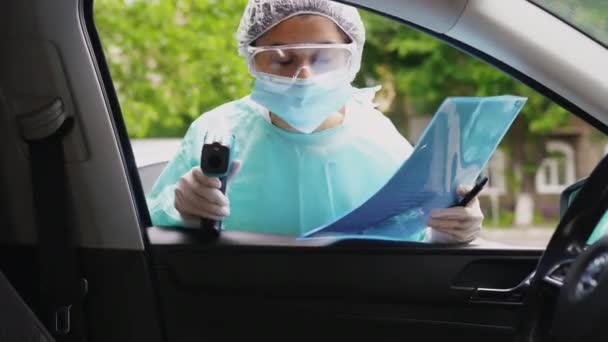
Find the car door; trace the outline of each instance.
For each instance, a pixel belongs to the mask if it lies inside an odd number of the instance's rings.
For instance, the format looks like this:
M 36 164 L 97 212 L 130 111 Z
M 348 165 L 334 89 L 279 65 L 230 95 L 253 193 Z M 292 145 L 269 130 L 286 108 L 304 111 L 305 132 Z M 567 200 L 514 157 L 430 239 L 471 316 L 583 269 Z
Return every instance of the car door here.
M 89 341 L 190 341 L 252 338 L 299 340 L 435 340 L 440 339 L 509 341 L 514 338 L 524 306 L 526 283 L 544 249 L 485 244 L 447 246 L 402 242 L 347 240 L 321 240 L 304 242 L 286 237 L 230 231 L 211 241 L 200 237 L 196 231 L 152 227 L 118 99 L 95 25 L 92 1 L 67 0 L 52 4 L 39 0 L 5 3 L 1 31 L 9 33 L 2 39 L 3 90 L 7 94 L 3 130 L 9 138 L 1 155 L 10 167 L 4 170 L 5 197 L 12 203 L 4 213 L 12 229 L 2 239 L 0 266 L 33 308 L 37 306 L 37 282 L 36 237 L 27 174 L 27 159 L 14 125 L 19 101 L 31 105 L 39 95 L 63 97 L 77 121 L 77 129 L 69 136 L 65 146 L 72 201 L 74 239 L 80 250 L 79 266 L 89 285 L 85 303 L 85 319 Z M 491 45 L 486 42 L 505 33 L 490 31 L 495 23 L 482 21 L 488 13 L 483 1 L 351 1 L 355 4 L 408 24 L 459 47 L 512 74 L 594 124 L 603 127 L 598 119 L 586 114 L 595 103 L 595 92 L 575 103 L 568 100 L 575 89 L 551 77 L 551 70 L 541 69 L 539 60 L 517 58 L 518 44 Z M 568 31 L 547 16 L 538 14 L 553 27 Z M 511 11 L 530 8 L 525 4 L 505 5 Z M 551 90 L 560 86 L 561 94 Z

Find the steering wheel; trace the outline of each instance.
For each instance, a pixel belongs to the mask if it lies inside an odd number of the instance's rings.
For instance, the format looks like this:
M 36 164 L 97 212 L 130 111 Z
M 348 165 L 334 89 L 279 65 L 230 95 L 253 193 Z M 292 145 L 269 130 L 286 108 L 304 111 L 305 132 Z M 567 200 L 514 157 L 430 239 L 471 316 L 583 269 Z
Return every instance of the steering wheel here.
M 608 155 L 598 165 L 589 177 L 565 213 L 539 262 L 526 296 L 524 312 L 516 340 L 520 342 L 544 341 L 608 341 L 608 328 L 603 327 L 601 323 L 608 323 L 608 237 L 604 237 L 590 246 L 586 245 L 591 234 L 608 209 Z
M 566 341 L 595 341 L 600 339 L 606 342 L 608 330 L 601 324 L 606 322 L 608 317 L 608 237 L 605 237 L 595 243 L 578 257 L 569 271 L 561 289 L 557 304 L 553 327 L 554 335 Z

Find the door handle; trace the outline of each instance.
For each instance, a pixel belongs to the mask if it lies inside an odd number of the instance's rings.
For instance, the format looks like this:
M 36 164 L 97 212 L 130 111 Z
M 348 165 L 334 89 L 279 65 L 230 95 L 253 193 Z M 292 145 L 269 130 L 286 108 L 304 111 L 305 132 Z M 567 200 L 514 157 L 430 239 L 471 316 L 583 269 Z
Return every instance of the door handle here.
M 526 293 L 535 275 L 535 271 L 533 271 L 520 283 L 515 287 L 503 289 L 493 288 L 476 288 L 470 298 L 470 302 L 475 303 L 501 304 L 510 305 L 522 305 Z

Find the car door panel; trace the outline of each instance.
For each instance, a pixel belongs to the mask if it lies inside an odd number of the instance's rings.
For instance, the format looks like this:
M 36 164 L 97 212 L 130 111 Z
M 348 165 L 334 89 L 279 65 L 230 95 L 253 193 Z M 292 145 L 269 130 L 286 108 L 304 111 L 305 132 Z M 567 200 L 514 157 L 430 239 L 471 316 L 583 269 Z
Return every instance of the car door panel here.
M 475 289 L 481 287 L 511 288 L 517 285 L 533 271 L 540 255 L 538 250 L 512 252 L 472 248 L 437 247 L 376 241 L 344 241 L 324 246 L 303 242 L 300 246 L 292 239 L 273 236 L 265 239 L 260 235 L 226 231 L 218 241 L 208 242 L 199 240 L 195 231 L 167 231 L 152 227 L 149 231 L 151 253 L 159 284 L 159 289 L 169 340 L 200 337 L 242 337 L 251 336 L 273 338 L 289 336 L 295 331 L 302 336 L 313 337 L 319 334 L 338 338 L 352 333 L 351 339 L 371 337 L 380 329 L 384 339 L 393 340 L 413 335 L 428 339 L 449 334 L 462 338 L 469 336 L 484 336 L 502 340 L 510 340 L 522 306 L 515 304 L 483 304 L 470 302 Z
M 163 341 L 163 332 L 164 328 L 159 316 L 155 285 L 151 280 L 147 260 L 148 256 L 141 251 L 113 249 L 79 248 L 78 259 L 81 273 L 87 284 L 85 297 L 85 321 L 88 341 L 137 341 L 158 342 Z M 0 244 L 0 270 L 11 283 L 26 303 L 41 320 L 45 316 L 40 310 L 40 264 L 37 245 Z

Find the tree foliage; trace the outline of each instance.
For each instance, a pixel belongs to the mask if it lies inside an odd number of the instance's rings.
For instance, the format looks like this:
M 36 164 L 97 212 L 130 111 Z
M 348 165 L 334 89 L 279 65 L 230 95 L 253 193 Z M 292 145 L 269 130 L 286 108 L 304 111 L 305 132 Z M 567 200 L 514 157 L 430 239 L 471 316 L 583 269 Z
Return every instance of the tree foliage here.
M 117 91 L 130 136 L 139 138 L 146 137 L 181 137 L 190 123 L 203 112 L 248 93 L 252 81 L 247 72 L 246 63 L 237 53 L 237 46 L 234 33 L 247 0 L 155 0 L 97 0 L 95 7 L 95 20 L 110 67 L 112 78 Z
M 235 34 L 246 0 L 221 1 L 217 0 L 97 0 L 95 17 L 129 132 L 132 137 L 181 137 L 191 121 L 202 113 L 219 105 L 247 94 L 251 90 L 252 80 L 248 74 L 245 60 L 237 54 Z M 568 116 L 565 111 L 504 73 L 434 38 L 374 14 L 363 13 L 368 38 L 365 50 L 363 68 L 357 80 L 357 84 L 378 83 L 393 91 L 391 104 L 386 112 L 403 132 L 409 116 L 432 113 L 446 96 L 514 94 L 529 97 L 528 102 L 520 116 L 521 131 L 527 134 L 530 141 L 541 138 L 553 129 L 567 122 Z

